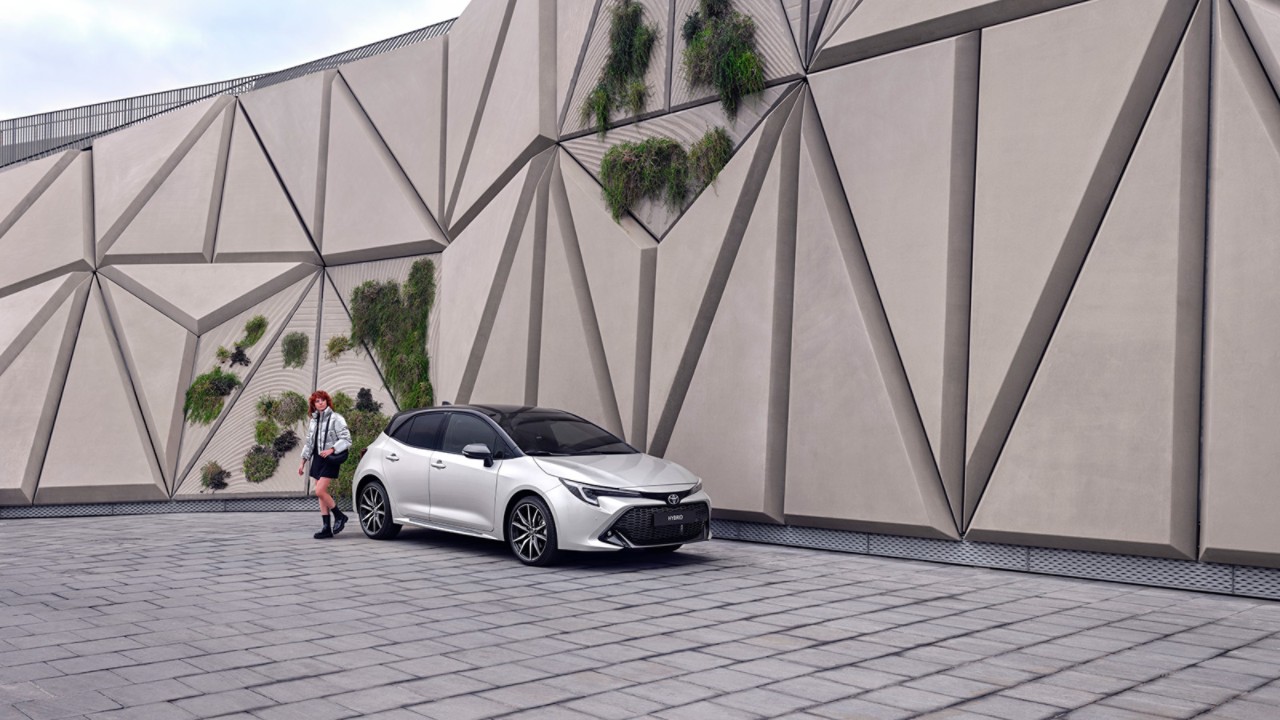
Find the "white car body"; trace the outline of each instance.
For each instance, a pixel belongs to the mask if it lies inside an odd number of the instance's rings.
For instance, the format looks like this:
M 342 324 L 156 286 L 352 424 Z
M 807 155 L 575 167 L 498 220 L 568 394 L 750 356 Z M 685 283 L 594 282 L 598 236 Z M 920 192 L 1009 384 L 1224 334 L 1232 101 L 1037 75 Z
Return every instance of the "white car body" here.
M 525 413 L 560 413 L 553 410 L 504 406 L 447 406 L 397 415 L 383 433 L 368 447 L 356 470 L 352 489 L 354 505 L 367 535 L 373 522 L 367 489 L 375 481 L 384 487 L 391 522 L 505 541 L 514 533 L 511 512 L 523 497 L 536 496 L 544 503 L 554 521 L 555 551 L 615 551 L 633 547 L 662 548 L 709 539 L 710 500 L 697 477 L 679 465 L 644 453 L 537 456 L 524 453 L 497 420 Z M 485 420 L 499 436 L 494 458 L 445 451 L 440 445 L 453 419 L 436 420 L 436 449 L 413 446 L 404 416 L 417 417 L 426 414 L 465 414 Z M 513 543 L 512 548 L 523 562 L 530 562 Z

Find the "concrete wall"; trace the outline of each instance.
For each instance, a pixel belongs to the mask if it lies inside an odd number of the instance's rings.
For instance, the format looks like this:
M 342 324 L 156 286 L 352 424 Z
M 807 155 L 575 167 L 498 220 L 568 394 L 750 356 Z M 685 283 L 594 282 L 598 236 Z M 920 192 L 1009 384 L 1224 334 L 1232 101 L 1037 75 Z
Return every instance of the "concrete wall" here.
M 93 147 L 0 171 L 0 445 L 12 461 L 0 475 L 0 503 L 24 504 L 205 496 L 192 474 L 208 459 L 233 468 L 252 439 L 253 405 L 264 392 L 371 389 L 392 408 L 374 357 L 325 360 L 314 349 L 350 327 L 346 298 L 363 279 L 404 279 L 414 258 L 435 258 L 441 288 L 428 339 L 439 400 L 541 403 L 577 411 L 702 475 L 724 517 L 878 532 L 1280 566 L 1280 486 L 1270 476 L 1280 464 L 1280 282 L 1280 2 L 1263 0 L 737 0 L 756 21 L 769 87 L 729 120 L 706 88 L 692 88 L 682 73 L 680 26 L 693 0 L 642 0 L 658 35 L 645 111 L 601 138 L 582 124 L 579 107 L 603 66 L 611 1 L 474 0 L 449 35 L 252 93 L 204 102 L 102 138 Z M 727 128 L 736 153 L 715 184 L 675 211 L 648 201 L 614 223 L 598 188 L 600 159 L 613 143 L 663 135 L 688 143 L 716 124 Z M 206 427 L 183 422 L 184 390 L 255 314 L 269 317 L 270 331 L 218 420 Z M 277 342 L 284 332 L 310 328 L 312 352 L 304 368 L 282 369 Z M 305 493 L 284 473 L 258 486 L 234 481 L 225 493 Z

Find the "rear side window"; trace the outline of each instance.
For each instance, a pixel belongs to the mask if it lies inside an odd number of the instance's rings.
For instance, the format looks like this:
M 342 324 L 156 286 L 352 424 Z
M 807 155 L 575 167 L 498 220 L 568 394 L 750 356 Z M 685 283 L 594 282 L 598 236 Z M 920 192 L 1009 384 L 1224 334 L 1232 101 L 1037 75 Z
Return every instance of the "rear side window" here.
M 409 440 L 410 432 L 416 418 L 409 418 L 408 420 L 401 422 L 391 435 L 393 439 L 403 444 L 410 444 Z
M 439 450 L 439 431 L 446 414 L 437 412 L 420 415 L 413 418 L 405 443 L 420 449 Z
M 481 443 L 485 445 L 492 451 L 496 452 L 500 450 L 496 431 L 486 422 L 475 416 L 464 413 L 452 413 L 443 439 L 442 452 L 461 454 L 464 447 L 474 443 Z

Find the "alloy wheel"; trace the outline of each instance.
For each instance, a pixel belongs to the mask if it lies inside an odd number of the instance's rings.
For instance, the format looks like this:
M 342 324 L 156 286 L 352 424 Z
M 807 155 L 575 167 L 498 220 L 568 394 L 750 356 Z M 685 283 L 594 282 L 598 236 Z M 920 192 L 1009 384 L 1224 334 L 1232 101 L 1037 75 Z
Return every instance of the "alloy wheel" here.
M 359 515 L 363 528 L 368 535 L 375 535 L 381 532 L 386 522 L 386 505 L 385 498 L 379 486 L 375 485 L 369 485 L 361 493 L 359 505 Z
M 533 503 L 523 503 L 516 508 L 511 519 L 511 534 L 513 549 L 524 562 L 536 562 L 546 550 L 548 537 L 546 520 L 541 510 Z

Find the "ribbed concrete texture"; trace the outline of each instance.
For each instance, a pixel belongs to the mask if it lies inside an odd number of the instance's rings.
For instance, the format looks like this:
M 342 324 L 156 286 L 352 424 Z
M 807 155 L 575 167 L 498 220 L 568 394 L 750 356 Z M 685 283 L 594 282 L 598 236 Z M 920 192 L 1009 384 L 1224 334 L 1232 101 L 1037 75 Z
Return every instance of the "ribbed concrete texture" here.
M 702 476 L 722 519 L 904 536 L 968 553 L 959 540 L 1150 556 L 1216 572 L 1202 562 L 1280 566 L 1279 502 L 1280 432 L 1280 283 L 1280 3 L 1259 0 L 730 0 L 731 9 L 752 18 L 766 85 L 729 118 L 712 87 L 690 87 L 683 63 L 683 24 L 699 0 L 634 0 L 656 32 L 642 112 L 618 111 L 603 135 L 581 116 L 584 99 L 601 82 L 619 0 L 473 0 L 446 36 L 175 110 L 65 152 L 0 171 L 0 448 L 12 468 L 0 476 L 0 505 L 80 503 L 247 494 L 305 497 L 292 454 L 264 484 L 248 485 L 242 474 L 261 396 L 287 391 L 371 392 L 387 413 L 401 410 L 384 381 L 386 360 L 361 347 L 329 359 L 327 342 L 352 331 L 352 293 L 365 281 L 404 283 L 415 260 L 432 259 L 438 288 L 425 340 L 436 401 L 538 404 L 573 411 Z M 728 135 L 733 151 L 713 183 L 669 207 L 653 193 L 612 217 L 602 184 L 602 159 L 621 144 L 666 138 L 687 148 L 716 127 Z M 187 390 L 262 314 L 269 329 L 234 372 L 243 383 L 206 426 L 182 417 Z M 233 472 L 231 488 L 213 493 L 199 485 L 199 467 L 212 460 Z M 309 336 L 304 366 L 283 368 L 281 341 L 295 331 Z

